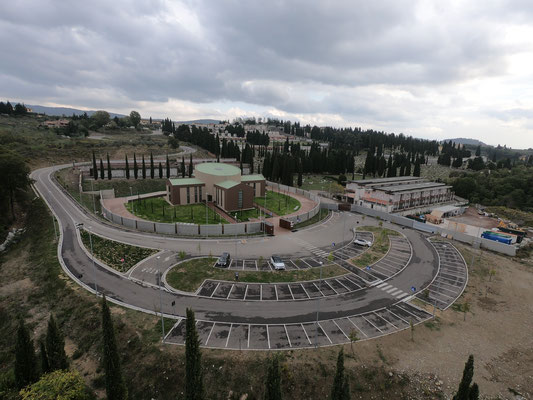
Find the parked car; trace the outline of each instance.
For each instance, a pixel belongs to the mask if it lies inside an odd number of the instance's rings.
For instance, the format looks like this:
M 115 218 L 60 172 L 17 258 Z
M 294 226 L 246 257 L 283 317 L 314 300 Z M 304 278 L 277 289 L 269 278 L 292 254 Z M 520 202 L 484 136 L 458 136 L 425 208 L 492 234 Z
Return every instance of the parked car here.
M 354 242 L 354 244 L 361 246 L 364 246 L 369 247 L 373 244 L 371 242 L 363 239 L 355 239 Z
M 285 270 L 285 265 L 283 261 L 279 256 L 274 255 L 272 256 L 271 257 L 271 262 L 274 267 L 275 270 Z
M 229 267 L 231 259 L 230 256 L 230 254 L 226 252 L 224 252 L 218 259 L 216 263 L 216 266 L 225 268 Z

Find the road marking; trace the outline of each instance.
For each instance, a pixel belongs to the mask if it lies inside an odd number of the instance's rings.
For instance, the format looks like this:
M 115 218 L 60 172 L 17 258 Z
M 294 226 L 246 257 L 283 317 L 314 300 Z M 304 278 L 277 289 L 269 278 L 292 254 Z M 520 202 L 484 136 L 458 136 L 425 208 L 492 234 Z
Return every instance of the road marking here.
M 350 317 L 347 317 L 348 320 L 354 325 L 356 329 L 360 331 L 365 337 L 368 337 L 368 335 L 360 328 L 355 324 L 356 323 L 352 321 Z
M 389 294 L 392 292 L 397 290 L 397 288 L 395 287 L 393 287 L 389 289 L 385 292 Z
M 362 318 L 375 328 L 381 333 L 383 333 L 383 331 L 374 324 L 363 315 L 361 315 Z
M 262 301 L 262 289 L 263 285 L 261 283 L 260 288 L 260 301 Z
M 246 285 L 245 292 L 243 299 L 244 301 L 246 298 L 248 289 L 248 285 Z
M 398 299 L 400 299 L 408 295 L 407 293 L 402 293 L 397 296 L 395 297 Z
M 323 293 L 319 287 L 320 286 L 317 286 L 315 282 L 312 282 L 312 283 L 316 288 L 320 294 L 324 297 L 326 297 L 324 293 Z
M 285 331 L 289 345 L 289 347 L 292 347 L 291 341 L 289 337 L 286 325 L 284 323 L 283 327 L 284 326 Z
M 218 288 L 220 284 L 220 282 L 218 282 L 216 287 L 215 288 L 215 289 L 210 296 L 211 297 L 213 297 L 214 294 Z
M 414 314 L 408 310 L 403 308 L 403 307 L 400 306 L 400 304 L 397 304 L 397 307 L 401 309 L 409 314 L 413 316 L 418 320 L 421 320 L 421 318 L 415 314 Z
M 332 344 L 333 344 L 331 340 L 324 329 L 321 327 L 320 322 L 317 322 L 318 325 L 329 341 L 331 345 Z
M 387 309 L 387 311 L 400 320 L 401 320 L 406 323 L 409 324 L 409 322 L 403 319 L 403 318 L 396 314 L 392 311 L 389 309 Z
M 268 343 L 268 347 L 269 349 L 271 348 L 269 335 L 268 326 L 269 325 L 266 325 L 267 339 Z
M 379 288 L 381 288 L 387 285 L 389 285 L 385 282 L 383 283 L 382 283 L 379 285 L 376 286 Z
M 374 312 L 373 314 L 377 316 L 377 317 L 381 319 L 392 326 L 396 329 L 400 329 L 398 327 L 391 322 L 384 318 L 380 315 L 378 313 Z
M 248 323 L 247 339 L 247 348 L 249 348 L 250 342 L 251 325 L 249 324 Z
M 228 294 L 226 298 L 227 299 L 229 298 L 233 289 L 235 285 L 233 283 Z
M 307 296 L 309 299 L 310 297 L 308 293 L 304 287 L 303 284 L 300 283 L 300 285 L 302 288 L 304 292 Z
M 211 335 L 215 325 L 217 324 L 215 323 L 213 323 L 208 336 L 206 340 L 205 346 L 207 346 Z
M 395 296 L 402 292 L 402 290 L 400 289 L 398 289 L 396 290 L 391 293 L 389 293 L 393 296 Z
M 336 278 L 334 280 L 342 286 L 343 286 L 348 292 L 353 291 L 347 287 L 340 281 Z
M 292 290 L 289 283 L 288 285 L 287 283 L 287 286 L 293 299 L 294 300 L 295 300 L 294 295 L 293 296 Z
M 336 293 L 334 294 L 338 294 L 338 292 L 326 281 L 328 280 L 323 280 L 322 282 L 326 284 L 331 289 Z
M 380 288 L 380 289 L 384 291 L 387 290 L 393 286 L 389 284 L 387 284 L 387 285 Z
M 231 333 L 232 327 L 233 327 L 233 323 L 231 323 L 229 330 L 227 339 L 226 341 L 225 348 L 227 348 L 229 341 Z
M 304 324 L 300 324 L 301 327 L 304 332 L 305 335 L 310 345 L 312 344 L 306 331 L 303 325 Z
M 332 321 L 343 334 L 348 340 L 350 340 L 349 338 L 343 330 L 336 322 L 337 321 L 333 320 Z
M 278 285 L 274 284 L 276 299 L 277 302 L 278 300 L 277 286 Z

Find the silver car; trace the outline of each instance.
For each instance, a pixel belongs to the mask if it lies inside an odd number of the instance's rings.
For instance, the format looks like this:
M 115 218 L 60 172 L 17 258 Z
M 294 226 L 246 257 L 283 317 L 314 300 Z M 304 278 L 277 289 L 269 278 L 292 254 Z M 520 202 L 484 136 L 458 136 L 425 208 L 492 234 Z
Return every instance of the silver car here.
M 363 239 L 355 239 L 353 243 L 357 245 L 362 246 L 370 247 L 372 244 L 371 242 Z
M 283 261 L 279 256 L 275 255 L 273 255 L 270 260 L 275 270 L 284 270 L 286 269 L 285 265 Z

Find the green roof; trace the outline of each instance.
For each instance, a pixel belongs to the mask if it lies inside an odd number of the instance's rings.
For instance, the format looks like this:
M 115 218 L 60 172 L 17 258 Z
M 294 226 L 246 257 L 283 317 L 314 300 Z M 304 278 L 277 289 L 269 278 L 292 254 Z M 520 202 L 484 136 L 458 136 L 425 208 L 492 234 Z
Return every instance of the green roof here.
M 265 177 L 261 174 L 254 174 L 250 175 L 244 175 L 241 177 L 241 181 L 245 182 L 250 181 L 260 181 L 265 180 Z
M 204 173 L 216 176 L 227 176 L 240 175 L 241 171 L 238 167 L 229 164 L 210 162 L 200 163 L 195 166 L 195 170 Z
M 186 186 L 202 184 L 202 185 L 205 183 L 195 178 L 181 178 L 179 179 L 169 179 L 170 182 L 172 186 Z
M 240 182 L 235 181 L 231 180 L 227 180 L 219 183 L 215 183 L 215 186 L 217 186 L 221 187 L 225 189 L 229 189 L 237 185 L 239 185 Z

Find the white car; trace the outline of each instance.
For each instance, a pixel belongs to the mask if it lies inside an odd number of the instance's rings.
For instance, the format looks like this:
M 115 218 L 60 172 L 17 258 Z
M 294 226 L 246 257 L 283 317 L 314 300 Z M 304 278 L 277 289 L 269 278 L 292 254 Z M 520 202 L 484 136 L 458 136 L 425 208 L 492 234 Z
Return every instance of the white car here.
M 275 270 L 285 270 L 285 265 L 283 261 L 279 256 L 273 255 L 270 260 Z
M 355 239 L 353 243 L 357 245 L 362 246 L 370 247 L 372 244 L 371 242 L 363 239 Z

